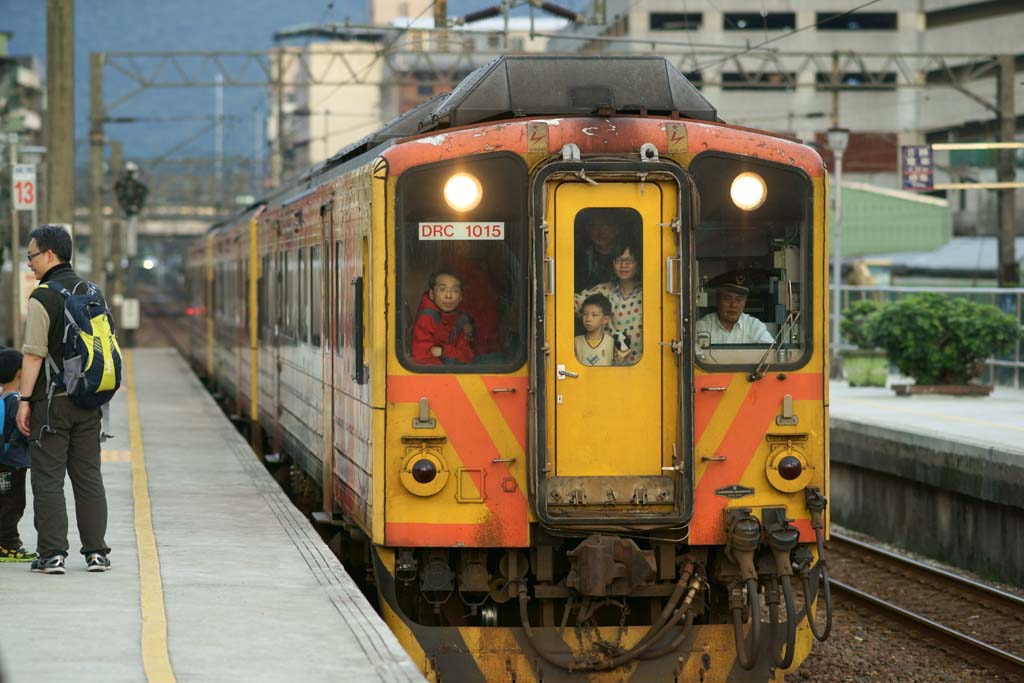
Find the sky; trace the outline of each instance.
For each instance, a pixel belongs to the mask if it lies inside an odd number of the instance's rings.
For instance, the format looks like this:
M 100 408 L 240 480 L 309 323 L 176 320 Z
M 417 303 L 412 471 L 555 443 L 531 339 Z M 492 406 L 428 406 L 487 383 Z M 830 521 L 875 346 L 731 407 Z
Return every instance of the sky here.
M 98 51 L 262 50 L 271 46 L 274 30 L 299 24 L 350 20 L 354 23 L 365 23 L 367 15 L 365 2 L 309 0 L 75 0 L 75 101 L 76 137 L 80 142 L 77 153 L 79 163 L 85 158 L 89 105 L 89 54 Z M 45 65 L 46 47 L 46 0 L 0 0 L 0 30 L 14 33 L 8 48 L 12 55 L 34 55 Z M 212 116 L 215 110 L 213 89 L 151 90 L 110 113 L 117 115 Z M 107 126 L 107 136 L 124 140 L 125 156 L 151 157 L 209 125 L 209 121 L 168 124 L 123 124 Z M 256 88 L 225 89 L 225 116 L 239 118 L 225 123 L 225 153 L 251 154 L 256 114 L 265 112 L 266 92 Z M 212 133 L 201 136 L 182 150 L 181 154 L 212 155 Z M 108 102 L 118 91 L 113 74 L 105 82 Z
M 272 46 L 274 31 L 295 25 L 350 21 L 359 24 L 367 21 L 370 0 L 75 0 L 75 115 L 78 164 L 87 158 L 89 99 L 89 54 L 100 51 L 262 50 Z M 184 145 L 176 154 L 182 156 L 213 156 L 213 132 L 209 120 L 162 123 L 106 124 L 107 138 L 123 140 L 125 158 L 153 158 L 180 144 Z M 224 94 L 224 154 L 252 155 L 266 115 L 267 91 L 259 88 L 226 88 Z M 214 117 L 215 95 L 213 88 L 150 89 L 109 113 L 115 116 L 171 116 Z M 0 31 L 13 32 L 8 51 L 14 55 L 33 55 L 45 66 L 46 46 L 46 0 L 0 0 Z M 476 8 L 495 5 L 499 0 L 450 0 L 449 15 L 457 16 Z M 108 68 L 104 83 L 106 100 L 110 102 L 126 89 L 128 83 Z M 587 0 L 559 0 L 558 4 L 579 8 Z

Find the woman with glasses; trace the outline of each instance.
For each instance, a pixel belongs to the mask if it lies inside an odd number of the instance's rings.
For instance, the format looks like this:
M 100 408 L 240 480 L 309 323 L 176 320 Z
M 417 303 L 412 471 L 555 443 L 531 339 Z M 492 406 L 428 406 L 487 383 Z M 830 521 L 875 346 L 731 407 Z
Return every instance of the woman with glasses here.
M 593 294 L 602 294 L 608 298 L 612 305 L 611 320 L 608 331 L 616 337 L 615 365 L 633 365 L 642 357 L 642 311 L 642 246 L 631 241 L 623 241 L 615 245 L 612 262 L 614 276 L 612 280 L 581 291 L 575 295 L 576 312 L 579 316 L 582 302 Z

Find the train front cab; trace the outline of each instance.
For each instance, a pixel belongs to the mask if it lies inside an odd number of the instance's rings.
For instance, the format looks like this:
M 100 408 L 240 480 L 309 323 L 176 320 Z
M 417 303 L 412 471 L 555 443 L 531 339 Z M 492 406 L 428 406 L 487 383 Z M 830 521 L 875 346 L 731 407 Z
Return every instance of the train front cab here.
M 801 609 L 793 622 L 755 629 L 748 615 L 760 599 L 759 580 L 774 617 L 779 614 L 781 577 L 793 547 L 806 567 L 817 559 L 805 491 L 825 489 L 822 329 L 824 301 L 811 283 L 823 281 L 820 223 L 824 216 L 822 179 L 796 169 L 733 154 L 582 160 L 568 157 L 528 171 L 520 156 L 498 153 L 404 169 L 394 189 L 395 268 L 388 283 L 395 315 L 395 354 L 389 352 L 383 518 L 375 519 L 376 571 L 385 616 L 410 653 L 432 674 L 443 672 L 459 680 L 769 680 L 798 665 L 810 650 L 811 634 Z M 433 272 L 457 271 L 478 342 L 489 336 L 491 345 L 468 364 L 419 364 L 412 356 L 412 335 Z M 751 285 L 747 310 L 764 323 L 772 342 L 729 344 L 696 332 L 696 319 L 715 312 L 715 283 L 738 277 Z M 579 308 L 594 293 L 604 293 L 622 327 L 613 364 L 595 363 L 580 339 Z M 595 286 L 583 273 L 596 224 L 617 225 L 615 267 L 633 266 L 634 290 Z M 472 175 L 483 198 L 463 212 L 444 205 L 445 184 L 456 174 Z M 729 181 L 751 171 L 769 191 L 757 207 L 738 209 Z M 738 644 L 733 616 L 742 622 Z

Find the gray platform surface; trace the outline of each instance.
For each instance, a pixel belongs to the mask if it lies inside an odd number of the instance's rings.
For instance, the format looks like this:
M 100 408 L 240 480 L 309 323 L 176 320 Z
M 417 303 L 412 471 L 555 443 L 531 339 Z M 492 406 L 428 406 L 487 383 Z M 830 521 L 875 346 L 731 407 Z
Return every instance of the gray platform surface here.
M 133 351 L 141 429 L 167 622 L 167 653 L 177 681 L 423 681 L 423 677 L 316 532 L 280 490 L 175 351 L 154 349 Z M 86 573 L 75 526 L 70 482 L 66 482 L 71 528 L 67 575 L 59 576 L 31 573 L 26 563 L 0 563 L 0 596 L 5 614 L 0 619 L 0 680 L 5 682 L 40 681 L 144 681 L 140 571 L 133 497 L 127 391 L 120 391 L 112 405 L 114 439 L 105 443 L 103 471 L 109 507 L 108 543 L 112 548 L 112 572 Z M 31 502 L 20 527 L 25 546 L 35 548 Z
M 847 427 L 880 428 L 948 442 L 951 448 L 966 447 L 978 453 L 1017 460 L 1024 466 L 1024 391 L 998 387 L 989 397 L 952 397 L 928 395 L 898 396 L 889 388 L 849 387 L 845 381 L 832 381 L 830 385 L 830 415 L 834 424 L 841 422 Z

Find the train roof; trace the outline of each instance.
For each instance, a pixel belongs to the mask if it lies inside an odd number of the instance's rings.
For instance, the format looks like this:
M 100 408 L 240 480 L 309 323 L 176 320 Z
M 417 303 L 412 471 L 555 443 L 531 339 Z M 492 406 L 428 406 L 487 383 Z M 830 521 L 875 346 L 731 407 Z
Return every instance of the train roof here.
M 623 57 L 547 56 L 503 56 L 473 71 L 450 92 L 438 95 L 396 118 L 381 128 L 344 148 L 325 162 L 326 168 L 346 161 L 390 140 L 422 134 L 438 129 L 509 118 L 544 116 L 643 114 L 671 116 L 717 122 L 717 111 L 690 81 L 666 58 L 655 56 Z
M 314 179 L 327 172 L 337 173 L 340 167 L 375 149 L 398 139 L 424 134 L 435 130 L 489 121 L 538 116 L 550 117 L 631 114 L 667 116 L 714 122 L 719 122 L 716 109 L 684 75 L 666 58 L 657 56 L 604 57 L 590 56 L 502 56 L 473 71 L 450 92 L 436 95 L 285 183 L 251 205 L 211 226 L 211 231 L 229 225 L 263 205 L 270 205 L 303 190 Z

